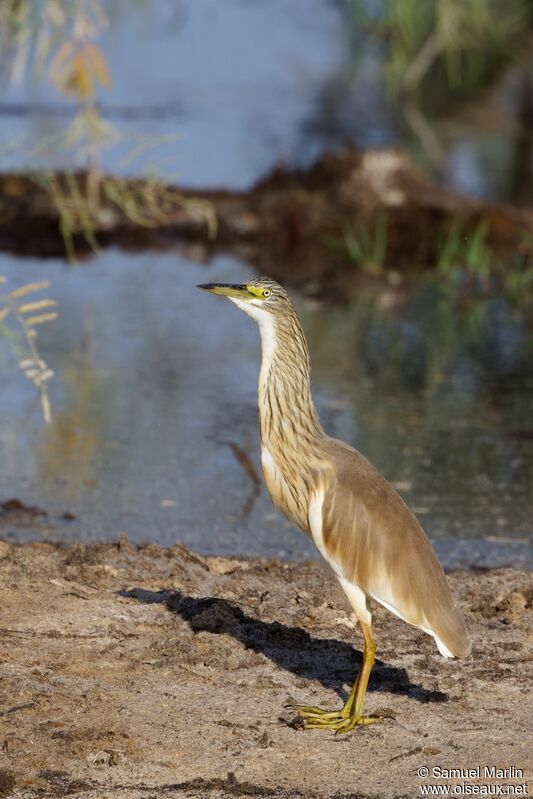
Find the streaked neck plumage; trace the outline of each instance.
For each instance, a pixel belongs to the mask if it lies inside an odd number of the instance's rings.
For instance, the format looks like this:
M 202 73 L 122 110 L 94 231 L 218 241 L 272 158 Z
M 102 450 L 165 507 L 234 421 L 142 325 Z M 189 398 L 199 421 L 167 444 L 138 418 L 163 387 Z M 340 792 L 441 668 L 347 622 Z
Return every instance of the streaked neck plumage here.
M 320 455 L 320 441 L 324 436 L 311 396 L 309 352 L 301 326 L 292 305 L 286 306 L 281 313 L 272 313 L 259 302 L 245 302 L 235 299 L 235 303 L 259 323 L 262 342 L 262 361 L 258 386 L 258 398 L 262 451 L 262 465 L 268 490 L 274 505 L 309 535 L 309 507 L 324 467 L 323 459 Z
M 313 448 L 314 441 L 323 433 L 311 394 L 309 352 L 302 328 L 295 311 L 279 316 L 258 305 L 234 300 L 245 312 L 258 322 L 262 341 L 262 361 L 258 386 L 258 401 L 262 444 L 268 447 L 274 457 L 276 452 L 289 446 L 297 446 L 300 451 L 307 446 Z

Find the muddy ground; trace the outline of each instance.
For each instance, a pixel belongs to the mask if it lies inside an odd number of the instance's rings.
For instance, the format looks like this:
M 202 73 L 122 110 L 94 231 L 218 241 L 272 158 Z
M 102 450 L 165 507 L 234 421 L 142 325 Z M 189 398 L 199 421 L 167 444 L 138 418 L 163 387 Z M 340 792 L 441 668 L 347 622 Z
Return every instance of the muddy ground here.
M 0 796 L 88 798 L 217 797 L 420 797 L 420 783 L 450 784 L 451 780 L 418 777 L 417 769 L 496 767 L 526 769 L 532 662 L 531 574 L 513 570 L 451 573 L 452 589 L 465 613 L 474 642 L 472 657 L 454 663 L 441 658 L 430 638 L 377 607 L 374 617 L 379 652 L 367 699 L 367 710 L 385 717 L 379 723 L 345 736 L 299 729 L 289 702 L 337 706 L 345 695 L 360 659 L 361 639 L 353 624 L 346 601 L 332 576 L 322 564 L 198 557 L 179 546 L 134 548 L 123 538 L 119 544 L 62 546 L 41 543 L 17 546 L 0 543 L 0 570 L 2 609 L 0 662 L 1 676 Z M 526 773 L 495 781 L 501 784 L 524 784 L 531 775 Z M 481 778 L 457 779 L 457 783 L 488 784 L 482 773 Z

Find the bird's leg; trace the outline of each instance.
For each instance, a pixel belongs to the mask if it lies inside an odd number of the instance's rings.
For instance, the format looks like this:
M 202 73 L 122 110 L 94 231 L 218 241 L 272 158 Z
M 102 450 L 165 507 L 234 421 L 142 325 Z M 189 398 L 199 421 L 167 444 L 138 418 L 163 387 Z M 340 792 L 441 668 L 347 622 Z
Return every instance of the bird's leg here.
M 375 722 L 379 718 L 370 716 L 363 716 L 362 711 L 371 670 L 375 660 L 376 645 L 372 636 L 370 624 L 361 624 L 365 642 L 363 657 L 363 662 L 350 694 L 343 707 L 337 711 L 327 711 L 308 706 L 298 706 L 297 710 L 304 719 L 306 729 L 334 729 L 337 733 L 347 732 L 359 725 L 367 725 Z
M 340 720 L 349 718 L 351 709 L 354 703 L 362 667 L 355 680 L 354 684 L 346 701 L 342 708 L 335 710 L 327 710 L 312 706 L 298 705 L 294 707 L 306 721 L 323 720 L 329 719 L 336 720 Z

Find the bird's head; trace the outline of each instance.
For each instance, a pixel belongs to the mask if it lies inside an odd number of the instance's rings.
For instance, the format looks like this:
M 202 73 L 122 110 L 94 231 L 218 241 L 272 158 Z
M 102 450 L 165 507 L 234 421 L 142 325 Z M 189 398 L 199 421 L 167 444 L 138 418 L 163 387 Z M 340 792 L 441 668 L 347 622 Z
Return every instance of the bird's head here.
M 265 315 L 271 318 L 282 317 L 294 311 L 292 303 L 285 289 L 275 281 L 267 277 L 253 278 L 245 284 L 222 284 L 216 283 L 202 284 L 197 287 L 212 293 L 225 296 L 250 316 L 260 322 L 265 319 Z

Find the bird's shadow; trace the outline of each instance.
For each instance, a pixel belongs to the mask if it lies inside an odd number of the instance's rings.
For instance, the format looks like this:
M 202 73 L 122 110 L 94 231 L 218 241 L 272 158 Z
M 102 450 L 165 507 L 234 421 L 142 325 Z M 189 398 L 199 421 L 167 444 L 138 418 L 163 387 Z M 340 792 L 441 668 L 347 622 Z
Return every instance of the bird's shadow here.
M 362 660 L 362 655 L 346 642 L 335 639 L 315 638 L 299 627 L 292 627 L 279 622 L 266 622 L 246 614 L 236 605 L 224 599 L 212 597 L 196 598 L 171 590 L 152 591 L 139 588 L 118 591 L 121 596 L 135 599 L 148 604 L 162 603 L 188 623 L 193 631 L 230 635 L 249 649 L 264 655 L 282 668 L 302 678 L 319 681 L 326 688 L 335 690 L 344 701 L 347 695 L 343 685 L 352 683 Z M 444 702 L 448 700 L 448 694 L 439 691 L 429 690 L 409 680 L 405 669 L 390 666 L 377 658 L 370 679 L 369 690 L 394 693 L 408 696 L 420 702 Z

